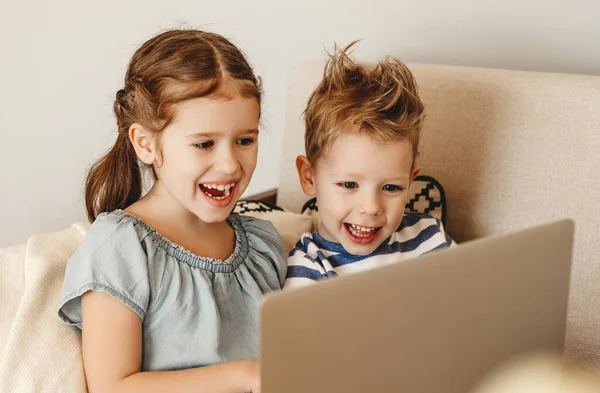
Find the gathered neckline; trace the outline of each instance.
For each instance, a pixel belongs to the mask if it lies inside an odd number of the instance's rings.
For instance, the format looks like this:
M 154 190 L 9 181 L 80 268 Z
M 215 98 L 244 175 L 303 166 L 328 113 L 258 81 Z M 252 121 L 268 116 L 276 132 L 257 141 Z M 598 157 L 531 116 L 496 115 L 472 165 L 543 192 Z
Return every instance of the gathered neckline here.
M 119 209 L 108 213 L 102 213 L 114 215 L 121 218 L 127 218 L 133 221 L 135 225 L 142 227 L 148 234 L 157 246 L 166 251 L 167 254 L 173 257 L 178 261 L 189 265 L 198 268 L 216 273 L 231 273 L 237 269 L 244 261 L 248 253 L 248 239 L 246 231 L 237 215 L 233 214 L 226 219 L 231 225 L 234 231 L 235 244 L 233 253 L 224 261 L 219 259 L 200 256 L 193 253 L 184 247 L 174 242 L 160 234 L 156 229 L 138 217 Z

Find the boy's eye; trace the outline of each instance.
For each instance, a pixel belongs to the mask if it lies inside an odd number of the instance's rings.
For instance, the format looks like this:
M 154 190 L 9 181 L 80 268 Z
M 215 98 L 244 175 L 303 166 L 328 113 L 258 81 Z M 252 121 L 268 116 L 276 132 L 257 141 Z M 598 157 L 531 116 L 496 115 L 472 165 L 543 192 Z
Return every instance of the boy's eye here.
M 237 141 L 237 144 L 244 146 L 248 146 L 254 143 L 256 141 L 252 138 L 242 138 Z
M 198 148 L 203 149 L 207 149 L 213 146 L 214 146 L 214 141 L 206 141 L 204 142 L 197 143 L 195 144 Z
M 344 188 L 349 189 L 354 189 L 358 187 L 358 184 L 354 182 L 341 182 L 343 183 L 338 183 L 338 185 Z
M 383 186 L 383 190 L 389 192 L 394 192 L 401 191 L 402 189 L 402 187 L 394 185 L 388 184 Z

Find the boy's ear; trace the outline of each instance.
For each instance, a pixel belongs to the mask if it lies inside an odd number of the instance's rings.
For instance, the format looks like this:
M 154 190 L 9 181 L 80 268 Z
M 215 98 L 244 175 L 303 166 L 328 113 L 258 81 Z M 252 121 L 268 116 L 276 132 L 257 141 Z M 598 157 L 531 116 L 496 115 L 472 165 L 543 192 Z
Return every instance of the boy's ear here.
M 146 164 L 151 165 L 157 160 L 156 141 L 154 135 L 147 130 L 142 125 L 135 123 L 130 126 L 128 132 L 128 136 L 132 144 L 139 159 Z
M 413 171 L 411 175 L 410 184 L 412 184 L 412 183 L 419 174 L 421 172 L 422 168 L 420 165 L 415 164 L 413 168 Z
M 301 186 L 305 194 L 312 197 L 316 195 L 316 191 L 314 183 L 314 171 L 311 165 L 306 156 L 301 155 L 296 158 L 296 166 Z

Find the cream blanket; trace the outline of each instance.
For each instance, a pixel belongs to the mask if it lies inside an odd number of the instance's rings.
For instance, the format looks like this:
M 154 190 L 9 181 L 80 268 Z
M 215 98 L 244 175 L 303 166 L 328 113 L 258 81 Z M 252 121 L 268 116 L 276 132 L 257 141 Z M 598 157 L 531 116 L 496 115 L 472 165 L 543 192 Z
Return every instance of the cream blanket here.
M 47 234 L 33 236 L 23 245 L 0 249 L 0 393 L 48 393 L 66 392 L 81 393 L 86 391 L 80 344 L 81 336 L 79 330 L 62 322 L 57 313 L 66 264 L 81 242 L 89 225 L 78 223 L 66 230 Z M 304 232 L 312 231 L 311 217 L 287 212 L 252 213 L 251 215 L 271 221 L 280 234 L 288 251 Z
M 86 392 L 86 388 L 81 356 L 80 333 L 77 329 L 64 324 L 57 315 L 59 299 L 63 281 L 66 262 L 78 247 L 88 227 L 83 224 L 76 224 L 67 230 L 47 234 L 32 236 L 24 246 L 18 246 L 0 250 L 0 302 L 2 309 L 0 316 L 0 387 L 3 392 L 36 392 L 70 392 L 77 393 Z

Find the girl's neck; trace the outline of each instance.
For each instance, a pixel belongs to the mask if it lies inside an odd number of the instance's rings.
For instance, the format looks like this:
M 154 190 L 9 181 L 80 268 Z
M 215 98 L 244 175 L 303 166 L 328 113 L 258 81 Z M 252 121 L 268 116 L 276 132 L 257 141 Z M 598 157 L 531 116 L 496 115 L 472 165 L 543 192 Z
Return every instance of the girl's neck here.
M 199 256 L 207 257 L 224 260 L 228 258 L 234 250 L 235 240 L 233 229 L 227 221 L 212 223 L 207 223 L 201 220 L 195 215 L 180 204 L 157 182 L 144 197 L 127 208 L 126 212 L 137 217 L 151 226 L 166 238 Z
M 204 228 L 209 229 L 215 225 L 221 223 L 207 223 L 203 221 L 179 203 L 162 185 L 161 181 L 156 181 L 148 193 L 127 209 L 133 214 L 138 215 L 133 212 L 138 212 L 146 217 L 152 217 L 151 220 L 163 223 L 173 223 L 186 228 L 196 228 L 201 231 Z

